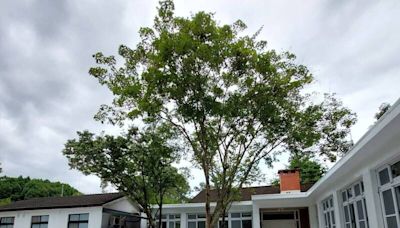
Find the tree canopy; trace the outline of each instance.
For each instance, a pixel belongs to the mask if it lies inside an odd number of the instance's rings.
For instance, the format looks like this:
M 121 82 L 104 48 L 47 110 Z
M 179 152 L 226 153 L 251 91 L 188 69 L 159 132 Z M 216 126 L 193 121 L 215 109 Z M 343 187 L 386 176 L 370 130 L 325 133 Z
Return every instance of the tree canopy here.
M 375 115 L 375 119 L 378 120 L 390 109 L 391 105 L 388 103 L 382 103 L 379 108 L 378 112 Z
M 11 201 L 23 200 L 33 198 L 41 197 L 62 196 L 60 195 L 67 196 L 78 195 L 81 193 L 79 191 L 67 184 L 59 182 L 52 182 L 48 180 L 36 179 L 32 179 L 28 177 L 12 177 L 2 176 L 0 179 L 0 200 Z
M 100 52 L 94 55 L 97 65 L 88 72 L 99 80 L 100 84 L 107 86 L 114 95 L 113 103 L 102 105 L 96 117 L 99 121 L 122 125 L 128 120 L 140 120 L 147 124 L 165 124 L 175 130 L 183 148 L 193 154 L 193 161 L 203 170 L 206 194 L 206 224 L 207 228 L 216 223 L 235 198 L 238 189 L 260 176 L 259 163 L 264 162 L 271 165 L 274 155 L 284 150 L 299 153 L 315 153 L 334 161 L 349 149 L 352 143 L 347 136 L 356 119 L 354 114 L 332 95 L 326 95 L 324 100 L 319 102 L 303 90 L 313 82 L 313 77 L 307 67 L 296 62 L 295 54 L 287 52 L 279 53 L 267 47 L 267 41 L 257 39 L 260 31 L 252 35 L 244 35 L 245 23 L 239 20 L 232 24 L 218 24 L 213 13 L 199 12 L 187 18 L 174 15 L 174 3 L 170 0 L 161 1 L 153 26 L 141 28 L 139 32 L 141 40 L 134 49 L 121 44 L 119 52 L 123 62 L 118 64 L 115 56 L 106 56 Z M 211 212 L 210 201 L 210 190 L 212 184 L 216 190 L 218 195 L 215 209 Z
M 70 166 L 81 171 L 85 174 L 92 174 L 96 175 L 105 181 L 111 184 L 141 206 L 149 219 L 149 224 L 152 228 L 156 226 L 154 211 L 157 210 L 156 214 L 162 214 L 162 205 L 165 203 L 181 203 L 186 200 L 186 195 L 190 188 L 184 175 L 176 168 L 171 164 L 178 160 L 177 148 L 172 145 L 168 142 L 173 136 L 171 131 L 163 127 L 152 127 L 140 132 L 137 128 L 132 127 L 127 133 L 121 136 L 101 135 L 96 135 L 87 131 L 78 132 L 78 139 L 68 140 L 63 151 L 64 155 L 68 158 Z M 159 220 L 158 224 L 162 224 Z

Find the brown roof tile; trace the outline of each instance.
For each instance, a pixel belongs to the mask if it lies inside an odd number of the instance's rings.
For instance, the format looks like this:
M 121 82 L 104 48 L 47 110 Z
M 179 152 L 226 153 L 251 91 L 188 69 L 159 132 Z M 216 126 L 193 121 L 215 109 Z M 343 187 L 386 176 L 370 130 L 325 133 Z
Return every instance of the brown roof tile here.
M 280 192 L 280 187 L 278 186 L 259 186 L 255 187 L 246 187 L 241 189 L 241 196 L 240 201 L 246 201 L 251 200 L 251 196 L 253 195 L 272 194 L 279 194 Z M 192 203 L 200 203 L 205 202 L 205 190 L 203 190 L 200 192 L 188 202 Z M 217 198 L 217 194 L 216 190 L 211 190 L 210 194 L 212 203 L 213 202 L 215 202 Z M 305 192 L 313 186 L 313 184 L 305 184 L 301 186 L 301 192 Z
M 100 194 L 84 195 L 76 196 L 54 197 L 50 197 L 36 198 L 25 200 L 17 201 L 10 204 L 4 206 L 0 206 L 0 211 L 7 211 L 26 210 L 43 209 L 62 208 L 81 207 L 100 206 L 120 198 L 123 197 L 123 193 L 109 193 L 105 194 Z

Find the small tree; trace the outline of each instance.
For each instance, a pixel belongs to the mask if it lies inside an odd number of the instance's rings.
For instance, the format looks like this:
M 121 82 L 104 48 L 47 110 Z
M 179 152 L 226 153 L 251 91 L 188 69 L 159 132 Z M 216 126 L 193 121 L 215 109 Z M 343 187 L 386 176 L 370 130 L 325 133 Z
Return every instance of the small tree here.
M 375 119 L 378 120 L 390 109 L 391 105 L 388 103 L 382 103 L 379 108 L 379 110 L 375 115 Z
M 290 159 L 290 163 L 288 167 L 290 169 L 300 168 L 301 182 L 302 184 L 306 184 L 313 183 L 317 182 L 326 172 L 327 169 L 316 160 L 314 159 L 310 156 L 304 155 L 306 156 L 292 156 Z
M 70 167 L 81 171 L 85 174 L 93 174 L 98 176 L 104 181 L 109 182 L 133 201 L 138 203 L 143 209 L 148 219 L 150 227 L 156 227 L 156 223 L 155 216 L 162 213 L 162 207 L 164 202 L 176 202 L 182 199 L 189 189 L 189 186 L 185 179 L 172 164 L 177 160 L 176 152 L 176 148 L 168 144 L 168 140 L 171 135 L 165 128 L 149 129 L 141 133 L 133 127 L 126 135 L 116 137 L 108 135 L 96 136 L 88 131 L 78 132 L 78 139 L 68 140 L 63 151 L 64 155 L 68 158 Z M 159 216 L 159 221 L 158 225 L 160 228 L 161 222 L 161 216 Z M 154 208 L 156 204 L 158 208 Z
M 164 123 L 176 130 L 178 136 L 193 156 L 193 160 L 202 169 L 204 176 L 206 199 L 205 205 L 206 217 L 206 227 L 211 228 L 236 198 L 238 189 L 259 177 L 259 164 L 263 161 L 271 165 L 273 155 L 283 150 L 316 152 L 333 160 L 347 151 L 351 144 L 347 139 L 347 135 L 355 121 L 355 115 L 332 96 L 326 96 L 325 102 L 315 103 L 311 102 L 310 95 L 303 93 L 303 88 L 313 82 L 313 77 L 305 66 L 296 63 L 294 54 L 288 53 L 280 53 L 266 48 L 266 41 L 257 40 L 258 32 L 252 36 L 240 35 L 247 26 L 240 20 L 231 25 L 219 25 L 211 13 L 199 12 L 188 18 L 174 16 L 174 3 L 170 0 L 160 1 L 158 12 L 153 28 L 140 28 L 141 41 L 134 49 L 121 45 L 118 52 L 124 60 L 124 64 L 117 64 L 115 56 L 105 56 L 101 53 L 94 54 L 94 58 L 99 65 L 90 69 L 90 73 L 111 90 L 115 97 L 112 105 L 103 105 L 96 117 L 99 121 L 123 124 L 124 120 L 142 120 L 146 123 Z M 213 212 L 210 205 L 210 191 L 212 185 L 217 193 L 217 201 Z

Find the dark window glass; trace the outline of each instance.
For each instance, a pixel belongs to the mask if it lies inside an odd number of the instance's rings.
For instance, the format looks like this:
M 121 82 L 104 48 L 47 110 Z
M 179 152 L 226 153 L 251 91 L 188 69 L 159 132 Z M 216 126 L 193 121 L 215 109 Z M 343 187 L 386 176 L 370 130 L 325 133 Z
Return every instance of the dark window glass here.
M 196 222 L 188 222 L 188 228 L 196 228 Z
M 390 216 L 392 217 L 388 217 L 386 218 L 387 222 L 388 228 L 398 228 L 396 218 L 396 216 Z
M 384 204 L 385 210 L 385 214 L 388 215 L 394 214 L 395 212 L 393 197 L 391 189 L 390 189 L 383 192 L 382 193 Z
M 242 228 L 252 228 L 252 220 L 242 220 Z
M 392 177 L 394 178 L 400 175 L 400 161 L 396 163 L 391 166 L 392 173 Z
M 247 213 L 242 213 L 242 217 L 251 217 L 252 215 L 252 213 L 250 212 L 245 212 Z
M 385 169 L 381 171 L 380 170 L 379 175 L 380 185 L 383 185 L 390 182 L 390 179 L 388 169 Z
M 228 228 L 228 221 L 224 221 L 224 223 L 221 221 L 219 221 L 219 228 Z
M 197 217 L 200 218 L 206 218 L 206 215 L 204 214 L 198 214 Z
M 241 216 L 241 214 L 239 213 L 231 213 L 231 217 L 234 218 L 240 218 Z
M 355 185 L 354 188 L 355 196 L 357 196 L 361 195 L 361 189 L 359 184 Z
M 239 220 L 232 220 L 231 223 L 231 228 L 241 228 L 241 221 Z
M 196 228 L 205 228 L 205 221 L 198 221 L 198 227 Z
M 294 217 L 294 213 L 266 213 L 265 215 L 264 213 L 263 219 L 266 220 L 292 220 L 296 219 Z
M 356 203 L 358 218 L 362 220 L 364 219 L 364 215 L 362 201 L 360 200 L 356 202 Z
M 343 202 L 346 202 L 347 200 L 347 195 L 345 191 L 343 193 L 342 191 L 342 196 Z
M 188 214 L 188 219 L 196 219 L 196 217 L 197 219 L 196 214 Z
M 349 217 L 349 212 L 347 204 L 346 206 L 344 206 L 345 221 L 348 222 L 350 222 Z

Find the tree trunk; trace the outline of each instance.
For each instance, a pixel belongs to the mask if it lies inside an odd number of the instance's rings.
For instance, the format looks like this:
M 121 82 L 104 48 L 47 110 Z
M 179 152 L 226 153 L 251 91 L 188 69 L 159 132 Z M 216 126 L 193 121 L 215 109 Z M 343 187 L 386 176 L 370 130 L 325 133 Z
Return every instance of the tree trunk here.
M 206 184 L 205 182 L 206 200 L 205 204 L 206 216 L 206 228 L 211 228 L 211 223 L 212 219 L 211 215 L 210 198 L 210 185 L 209 174 L 208 169 L 204 169 L 205 174 L 205 178 Z

